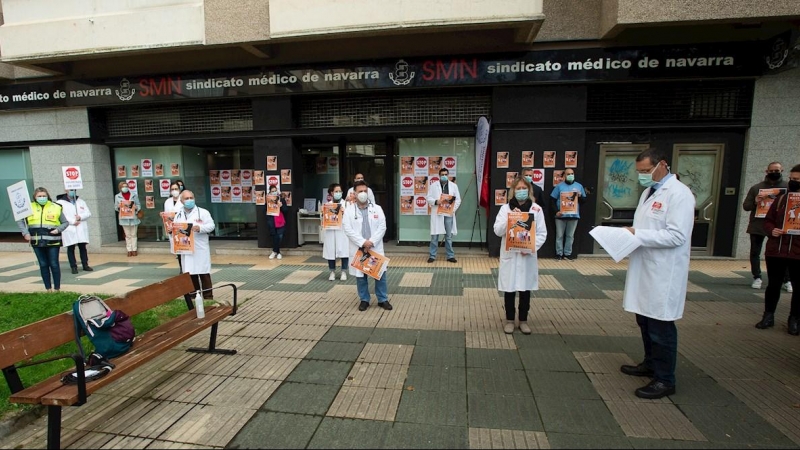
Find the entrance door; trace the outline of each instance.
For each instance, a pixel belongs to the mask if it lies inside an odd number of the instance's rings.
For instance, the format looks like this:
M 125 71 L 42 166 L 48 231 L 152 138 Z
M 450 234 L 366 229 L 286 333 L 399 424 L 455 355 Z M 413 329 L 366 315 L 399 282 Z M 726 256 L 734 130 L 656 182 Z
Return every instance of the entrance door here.
M 713 247 L 716 222 L 723 156 L 724 144 L 676 144 L 673 148 L 673 158 L 674 164 L 672 171 L 680 175 L 680 180 L 691 189 L 696 198 L 695 221 L 691 242 L 693 255 L 713 255 Z
M 355 173 L 361 173 L 375 196 L 376 203 L 382 207 L 387 218 L 387 230 L 384 240 L 390 240 L 395 238 L 394 228 L 394 213 L 395 205 L 391 189 L 393 177 L 393 173 L 390 150 L 386 142 L 366 142 L 360 143 L 349 141 L 344 145 L 345 161 L 342 186 L 345 192 L 352 186 Z
M 649 144 L 605 144 L 600 146 L 600 161 L 599 168 L 601 172 L 598 178 L 599 182 L 597 200 L 595 225 L 614 226 L 632 226 L 634 215 L 642 190 L 639 184 L 635 164 L 637 155 L 648 148 Z M 606 253 L 595 241 L 594 248 L 594 253 Z

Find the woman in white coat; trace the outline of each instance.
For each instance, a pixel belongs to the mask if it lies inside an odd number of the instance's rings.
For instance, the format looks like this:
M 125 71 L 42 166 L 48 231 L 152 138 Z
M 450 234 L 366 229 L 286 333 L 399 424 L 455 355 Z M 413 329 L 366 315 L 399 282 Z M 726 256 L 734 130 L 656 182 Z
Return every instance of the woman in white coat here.
M 135 193 L 130 192 L 126 181 L 122 181 L 118 184 L 119 192 L 115 197 L 115 211 L 120 212 L 120 205 L 126 205 L 133 208 L 134 215 L 133 218 L 119 218 L 118 223 L 123 229 L 125 235 L 127 252 L 127 257 L 138 256 L 138 226 L 141 222 L 138 217 L 138 213 L 141 209 L 140 201 Z
M 164 203 L 164 212 L 169 213 L 173 212 L 177 213 L 183 206 L 180 200 L 181 186 L 177 180 L 170 185 L 170 197 L 167 198 Z M 179 264 L 179 273 L 183 273 L 181 266 L 181 260 L 180 255 L 177 255 L 177 259 Z M 167 234 L 166 230 L 164 230 L 165 238 L 170 241 L 170 246 L 172 246 L 172 241 Z
M 184 207 L 177 211 L 175 218 L 175 223 L 193 223 L 192 232 L 194 236 L 194 253 L 181 255 L 181 265 L 183 272 L 191 274 L 195 290 L 212 288 L 210 273 L 211 268 L 209 238 L 209 234 L 215 230 L 215 224 L 209 212 L 205 209 L 196 206 L 193 192 L 185 189 L 181 194 L 181 201 Z M 213 291 L 203 291 L 203 299 L 213 299 Z M 187 296 L 187 303 L 192 301 L 191 296 Z
M 519 291 L 519 326 L 521 333 L 530 334 L 531 330 L 527 323 L 527 317 L 530 306 L 531 290 L 538 290 L 538 259 L 536 254 L 547 238 L 547 233 L 544 215 L 541 207 L 534 202 L 532 185 L 522 178 L 516 178 L 512 184 L 512 190 L 513 194 L 509 203 L 502 206 L 496 218 L 493 229 L 496 235 L 502 238 L 498 282 L 498 290 L 504 293 L 506 320 L 503 331 L 508 334 L 513 333 L 515 326 L 515 294 Z M 509 233 L 508 222 L 508 214 L 512 212 L 527 212 L 532 215 L 535 226 L 535 251 L 506 251 L 506 245 Z
M 341 274 L 340 279 L 343 281 L 347 280 L 347 276 L 346 272 L 349 267 L 349 241 L 342 228 L 340 222 L 338 229 L 326 229 L 325 232 L 323 248 L 323 256 L 328 262 L 330 272 L 329 281 L 335 281 L 335 273 L 336 259 L 341 257 Z M 333 198 L 333 203 L 337 203 L 340 208 L 346 208 L 346 203 L 343 198 L 343 191 L 341 185 L 337 183 L 332 183 L 327 191 Z
M 57 201 L 62 207 L 62 212 L 69 222 L 69 226 L 62 233 L 62 245 L 67 248 L 67 254 L 72 274 L 78 274 L 78 268 L 75 256 L 75 247 L 79 247 L 79 253 L 83 271 L 94 271 L 89 265 L 88 259 L 87 246 L 89 239 L 89 231 L 86 222 L 92 215 L 85 201 L 78 196 L 76 190 L 67 190 L 65 194 L 59 196 Z

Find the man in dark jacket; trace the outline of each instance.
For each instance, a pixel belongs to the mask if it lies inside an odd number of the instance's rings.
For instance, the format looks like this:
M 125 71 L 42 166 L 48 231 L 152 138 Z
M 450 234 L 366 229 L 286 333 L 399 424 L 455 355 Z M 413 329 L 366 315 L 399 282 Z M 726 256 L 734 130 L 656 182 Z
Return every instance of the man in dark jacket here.
M 762 286 L 760 259 L 764 241 L 767 234 L 764 228 L 765 214 L 776 197 L 772 195 L 762 195 L 761 190 L 767 190 L 779 188 L 786 190 L 787 183 L 782 177 L 783 169 L 780 162 L 772 162 L 767 166 L 765 180 L 750 187 L 743 203 L 743 209 L 750 212 L 749 223 L 746 231 L 750 236 L 750 260 L 753 279 L 751 287 L 759 290 Z M 787 273 L 784 277 L 783 284 L 784 289 L 791 292 L 792 288 Z

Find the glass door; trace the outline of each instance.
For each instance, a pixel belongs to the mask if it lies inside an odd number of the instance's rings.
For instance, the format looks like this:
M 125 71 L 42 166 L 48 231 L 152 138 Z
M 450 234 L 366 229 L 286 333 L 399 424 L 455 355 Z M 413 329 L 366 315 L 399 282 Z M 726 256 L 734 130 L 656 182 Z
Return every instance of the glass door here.
M 375 196 L 376 203 L 382 207 L 387 219 L 387 231 L 383 241 L 395 239 L 394 224 L 394 213 L 395 203 L 391 186 L 392 180 L 391 157 L 387 142 L 360 142 L 347 141 L 344 146 L 345 161 L 342 185 L 345 192 L 353 185 L 354 176 L 358 173 L 363 174 L 364 179 Z
M 713 247 L 719 195 L 724 144 L 677 144 L 673 147 L 674 155 L 672 160 L 676 162 L 672 170 L 680 176 L 680 180 L 691 189 L 696 198 L 695 215 L 695 222 L 691 242 L 693 255 L 713 255 Z

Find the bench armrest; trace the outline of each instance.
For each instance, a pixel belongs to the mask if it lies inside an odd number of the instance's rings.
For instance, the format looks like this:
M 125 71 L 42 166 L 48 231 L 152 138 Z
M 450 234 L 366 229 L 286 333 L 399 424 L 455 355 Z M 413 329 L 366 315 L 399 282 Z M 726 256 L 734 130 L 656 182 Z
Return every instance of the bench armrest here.
M 75 363 L 75 367 L 78 379 L 77 387 L 78 387 L 79 405 L 85 404 L 87 397 L 86 391 L 85 370 L 85 366 L 83 358 L 79 353 L 58 356 L 37 361 L 4 368 L 2 370 L 12 395 L 25 389 L 16 369 L 33 366 L 63 359 L 72 359 Z

